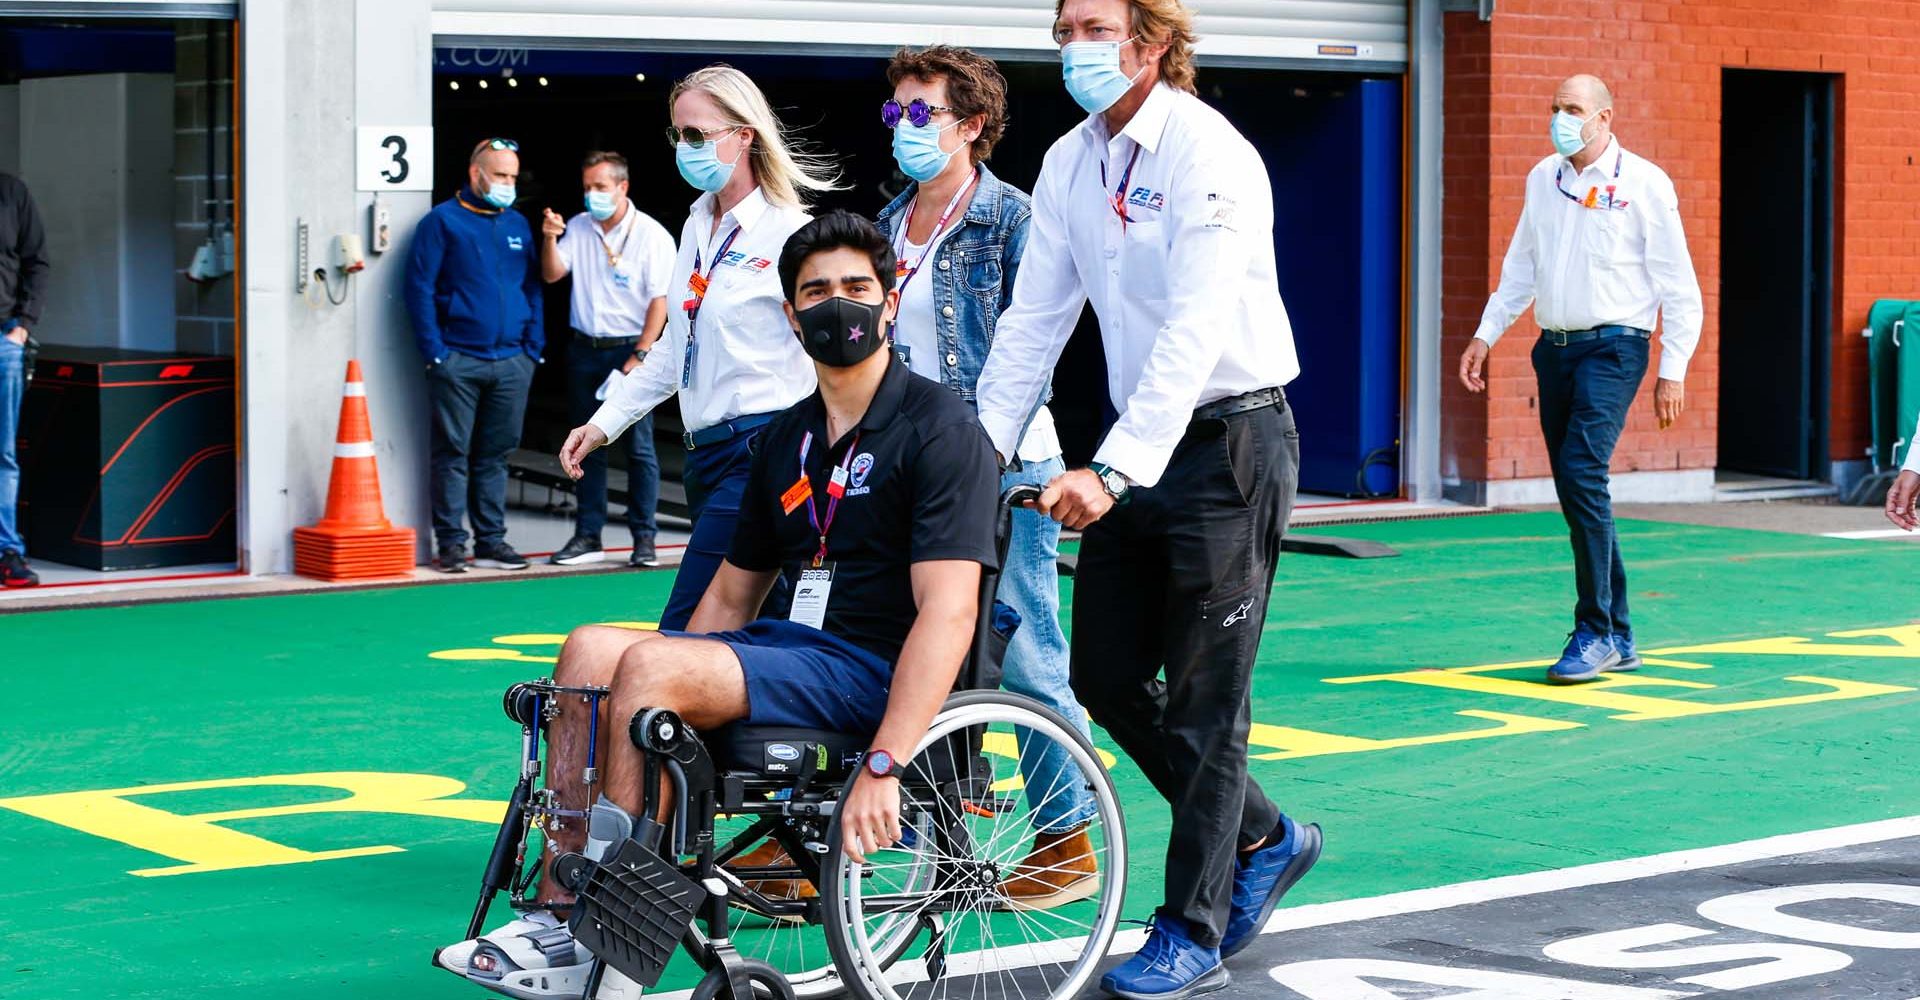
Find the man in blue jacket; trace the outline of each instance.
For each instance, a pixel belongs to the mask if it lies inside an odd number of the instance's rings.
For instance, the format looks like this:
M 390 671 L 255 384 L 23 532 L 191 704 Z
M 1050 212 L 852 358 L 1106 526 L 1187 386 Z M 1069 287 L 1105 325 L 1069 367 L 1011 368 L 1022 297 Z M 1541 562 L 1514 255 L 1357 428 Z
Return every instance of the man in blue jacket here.
M 512 208 L 519 165 L 516 142 L 495 137 L 478 143 L 470 156 L 469 182 L 453 199 L 438 204 L 416 228 L 408 266 L 405 297 L 426 368 L 432 409 L 432 515 L 437 548 L 436 569 L 451 573 L 465 572 L 468 563 L 466 519 L 472 517 L 475 565 L 486 568 L 521 570 L 530 564 L 506 542 L 505 504 L 508 454 L 519 440 L 532 374 L 544 347 L 537 253 L 528 221 Z

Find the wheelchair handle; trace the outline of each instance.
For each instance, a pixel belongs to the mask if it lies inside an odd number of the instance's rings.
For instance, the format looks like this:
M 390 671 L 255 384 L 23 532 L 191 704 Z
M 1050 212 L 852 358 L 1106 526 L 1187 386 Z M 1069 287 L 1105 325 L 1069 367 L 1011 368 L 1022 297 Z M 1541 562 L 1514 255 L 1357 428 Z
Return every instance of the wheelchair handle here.
M 1041 496 L 1043 491 L 1041 487 L 1031 484 L 1016 484 L 1003 492 L 1000 498 L 1000 504 L 1004 507 L 1011 509 L 1016 509 L 1036 500 Z

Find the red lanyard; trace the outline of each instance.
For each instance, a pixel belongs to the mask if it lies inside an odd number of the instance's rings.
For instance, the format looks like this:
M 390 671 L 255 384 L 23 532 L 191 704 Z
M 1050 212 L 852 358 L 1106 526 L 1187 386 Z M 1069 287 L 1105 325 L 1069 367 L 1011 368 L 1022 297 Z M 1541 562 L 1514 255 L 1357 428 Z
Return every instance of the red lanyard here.
M 919 258 L 909 267 L 904 256 L 910 239 L 908 235 L 914 211 L 917 207 L 917 196 L 910 206 L 900 230 L 900 248 L 896 256 L 896 267 L 897 289 L 903 294 L 906 287 L 936 247 L 952 216 L 963 199 L 978 180 L 979 174 L 977 168 L 969 180 L 952 198 L 941 215 Z
M 681 389 L 690 388 L 694 362 L 696 342 L 694 334 L 698 313 L 710 285 L 711 275 L 717 268 L 740 233 L 742 228 L 737 224 L 718 249 L 706 274 L 702 274 L 702 261 L 700 252 L 697 248 L 689 283 L 690 297 L 682 304 L 688 319 L 687 343 L 684 355 Z
M 1126 168 L 1110 199 L 1110 205 L 1121 220 L 1124 232 L 1130 218 L 1126 210 L 1126 195 L 1132 173 L 1142 148 L 1136 143 Z M 1100 165 L 1103 190 L 1107 181 L 1107 172 L 1106 163 L 1103 159 Z
M 811 480 L 804 465 L 813 437 L 811 430 L 805 434 L 799 450 L 801 477 L 808 480 L 807 508 L 809 521 L 819 538 L 819 545 L 812 562 L 813 567 L 822 566 L 828 552 L 828 536 L 836 515 L 838 504 L 844 495 L 849 476 L 849 468 L 858 449 L 860 433 L 857 429 L 841 460 L 833 469 L 827 489 L 829 499 L 825 521 L 821 520 L 817 515 Z

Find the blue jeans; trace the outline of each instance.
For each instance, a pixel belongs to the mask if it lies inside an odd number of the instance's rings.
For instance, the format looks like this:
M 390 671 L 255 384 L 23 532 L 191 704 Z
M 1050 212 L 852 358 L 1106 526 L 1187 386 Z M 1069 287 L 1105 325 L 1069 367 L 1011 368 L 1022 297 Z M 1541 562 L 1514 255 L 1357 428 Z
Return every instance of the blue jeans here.
M 454 351 L 427 373 L 433 420 L 430 434 L 432 518 L 437 547 L 442 550 L 467 543 L 466 521 L 470 515 L 478 548 L 487 548 L 505 541 L 508 456 L 519 440 L 535 362 L 523 353 L 496 360 L 481 359 Z
M 760 427 L 719 443 L 689 450 L 683 476 L 693 526 L 666 605 L 659 622 L 660 630 L 683 631 L 730 548 L 752 462 L 751 443 L 761 431 Z M 790 586 L 784 575 L 773 587 L 760 611 L 763 617 L 784 617 L 791 599 Z
M 0 553 L 11 551 L 25 554 L 25 543 L 18 529 L 16 517 L 20 473 L 16 445 L 19 428 L 19 415 L 24 387 L 24 347 L 0 335 Z
M 1612 454 L 1648 364 L 1650 345 L 1648 338 L 1625 334 L 1559 347 L 1542 337 L 1531 351 L 1540 393 L 1540 417 L 1563 515 L 1569 527 L 1575 565 L 1577 596 L 1575 624 L 1597 635 L 1630 632 L 1627 583 L 1611 507 L 1608 472 Z
M 659 489 L 659 466 L 653 438 L 653 421 L 650 413 L 630 427 L 624 440 L 628 463 L 628 491 L 627 524 L 636 543 L 657 535 L 656 512 Z M 631 355 L 631 346 L 595 347 L 577 336 L 568 344 L 567 383 L 569 422 L 574 426 L 584 425 L 599 407 L 594 393 L 612 371 L 621 368 Z M 605 449 L 596 449 L 581 461 L 582 475 L 575 488 L 578 504 L 575 533 L 599 541 L 607 520 L 607 483 L 608 457 Z
M 1058 713 L 1083 733 L 1088 732 L 1087 716 L 1071 691 L 1069 675 L 1069 650 L 1060 622 L 1060 590 L 1057 567 L 1060 524 L 1036 512 L 1024 509 L 1015 511 L 1008 556 L 998 584 L 997 598 L 1019 612 L 1021 623 L 1010 642 L 1004 665 L 1002 687 L 1011 692 L 1030 697 Z M 1050 833 L 1065 832 L 1094 818 L 1097 808 L 1079 775 L 1079 770 L 1056 743 L 1044 742 L 1045 749 L 1029 758 L 1026 731 L 1018 731 L 1020 763 L 1035 828 Z M 1024 482 L 1043 486 L 1065 469 L 1058 456 L 1002 474 L 1001 490 Z

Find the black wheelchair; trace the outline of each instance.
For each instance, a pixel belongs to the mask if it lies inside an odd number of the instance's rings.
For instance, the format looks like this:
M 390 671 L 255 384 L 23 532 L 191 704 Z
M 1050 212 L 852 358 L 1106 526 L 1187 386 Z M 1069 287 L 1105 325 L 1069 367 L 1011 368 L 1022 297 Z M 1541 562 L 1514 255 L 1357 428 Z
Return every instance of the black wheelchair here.
M 512 685 L 504 696 L 506 714 L 522 726 L 522 770 L 483 877 L 468 936 L 478 936 L 495 894 L 506 890 L 515 909 L 531 910 L 536 880 L 553 877 L 577 895 L 568 922 L 575 939 L 596 958 L 579 995 L 594 999 L 609 968 L 645 990 L 655 987 L 680 946 L 706 971 L 690 998 L 809 1000 L 848 994 L 860 1000 L 924 1000 L 961 994 L 1064 1000 L 1080 993 L 1106 954 L 1120 920 L 1127 861 L 1121 811 L 1101 752 L 1072 724 L 1033 700 L 995 689 L 1017 616 L 994 600 L 997 576 L 983 574 L 977 635 L 954 691 L 907 763 L 902 785 L 901 842 L 857 865 L 843 855 L 835 807 L 854 781 L 871 734 L 737 726 L 698 735 L 668 709 L 644 709 L 629 721 L 628 736 L 645 754 L 642 807 L 628 835 L 594 860 L 571 852 L 546 863 L 545 827 L 585 815 L 561 809 L 540 782 L 541 730 L 565 698 L 584 700 L 596 718 L 607 688 L 565 688 L 548 679 Z M 1032 486 L 1015 486 L 1000 497 L 996 535 L 1003 563 L 1015 508 L 1038 495 Z M 1008 890 L 1019 879 L 1042 879 L 1071 868 L 1071 889 L 1049 899 Z M 1073 838 L 1078 856 L 1040 858 L 1029 851 L 1039 830 Z M 662 777 L 673 790 L 670 811 L 657 822 Z M 590 741 L 585 777 L 590 787 L 599 776 Z M 529 971 L 526 988 L 546 987 Z

